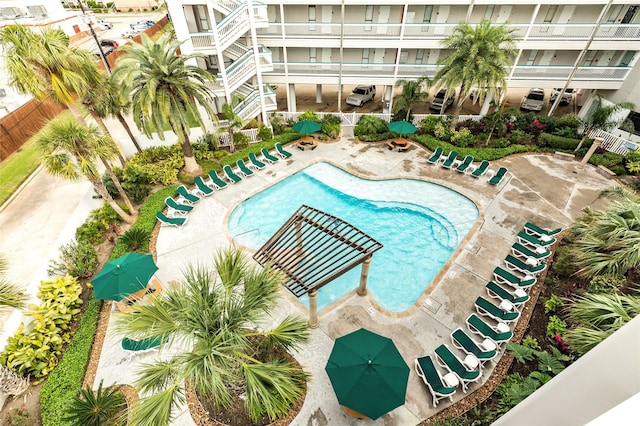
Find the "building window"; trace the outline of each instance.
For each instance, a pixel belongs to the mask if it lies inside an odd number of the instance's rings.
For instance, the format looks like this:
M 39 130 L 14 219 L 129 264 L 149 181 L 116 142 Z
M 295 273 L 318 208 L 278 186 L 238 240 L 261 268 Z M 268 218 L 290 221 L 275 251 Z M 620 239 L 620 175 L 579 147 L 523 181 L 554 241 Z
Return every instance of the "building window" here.
M 531 50 L 527 59 L 526 65 L 530 66 L 535 64 L 535 62 L 538 52 L 538 50 Z
M 369 62 L 370 54 L 370 50 L 369 48 L 365 48 L 363 49 L 362 50 L 362 63 L 364 64 L 368 64 Z
M 620 66 L 629 67 L 632 62 L 637 52 L 635 51 L 626 51 L 620 61 Z
M 492 4 L 487 6 L 485 11 L 484 18 L 485 19 L 491 20 L 495 9 L 495 5 Z
M 196 21 L 196 24 L 198 32 L 203 32 L 207 31 L 211 29 L 207 16 L 207 11 L 205 5 L 196 5 L 193 10 Z
M 425 8 L 423 18 L 423 23 L 430 23 L 431 21 L 433 9 L 433 6 L 431 5 L 426 5 Z
M 42 18 L 47 16 L 47 12 L 45 7 L 40 5 L 36 5 L 38 6 L 28 6 L 27 8 L 30 14 L 38 18 Z
M 424 49 L 418 49 L 416 52 L 416 58 L 415 63 L 417 64 L 421 64 L 423 63 L 424 55 Z
M 316 21 L 316 7 L 315 5 L 312 5 L 308 6 L 308 18 L 310 23 L 315 23 Z
M 582 65 L 585 66 L 592 66 L 597 65 L 598 60 L 596 58 L 599 51 L 593 50 L 589 51 L 588 51 L 584 58 Z
M 606 22 L 610 24 L 615 23 L 617 18 L 621 11 L 622 7 L 622 5 L 612 5 L 609 15 Z
M 636 135 L 640 135 L 640 114 L 634 111 L 631 111 L 626 119 L 629 120 L 633 123 L 634 127 L 633 133 Z
M 309 49 L 309 62 L 314 63 L 318 62 L 317 61 L 317 48 L 314 47 Z
M 551 23 L 557 11 L 558 7 L 558 5 L 550 5 L 548 9 L 543 22 L 546 23 Z

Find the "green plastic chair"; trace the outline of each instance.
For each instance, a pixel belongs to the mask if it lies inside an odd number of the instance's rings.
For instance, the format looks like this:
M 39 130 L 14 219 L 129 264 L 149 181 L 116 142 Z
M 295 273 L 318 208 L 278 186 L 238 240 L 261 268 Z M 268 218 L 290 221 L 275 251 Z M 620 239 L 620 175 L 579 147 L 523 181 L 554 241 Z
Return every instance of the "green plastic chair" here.
M 226 165 L 222 167 L 225 174 L 229 181 L 229 182 L 234 183 L 240 182 L 242 180 L 241 177 L 235 174 L 230 165 Z
M 463 363 L 449 348 L 445 343 L 435 349 L 436 360 L 440 365 L 456 375 L 461 383 L 463 392 L 466 393 L 469 384 L 479 380 L 482 374 L 480 369 L 476 370 L 469 370 Z
M 174 226 L 178 227 L 184 225 L 185 222 L 186 224 L 187 218 L 185 217 L 170 217 L 166 216 L 163 212 L 157 212 L 156 214 L 156 218 L 161 222 L 161 226 Z
M 529 234 L 539 238 L 540 237 L 545 235 L 551 237 L 555 236 L 562 231 L 562 228 L 557 228 L 552 230 L 548 230 L 540 227 L 530 222 L 526 222 L 524 226 L 524 231 Z
M 165 203 L 169 208 L 169 213 L 170 215 L 174 213 L 181 214 L 185 214 L 189 212 L 193 209 L 193 206 L 188 205 L 179 203 L 171 197 L 167 197 L 166 199 L 165 197 Z
M 485 339 L 485 344 L 492 346 L 495 349 L 488 350 L 482 349 L 476 341 L 461 328 L 458 328 L 451 333 L 451 339 L 454 346 L 468 354 L 475 356 L 480 362 L 480 366 L 482 367 L 484 363 L 495 358 L 498 353 L 496 344 L 489 339 Z
M 212 170 L 208 172 L 208 175 L 213 185 L 218 189 L 222 189 L 226 187 L 227 186 L 227 182 L 226 182 L 219 177 L 216 171 Z
M 213 189 L 206 184 L 201 176 L 198 176 L 194 178 L 194 182 L 196 186 L 196 191 L 201 194 L 205 197 L 213 194 L 214 193 Z
M 279 158 L 272 155 L 271 155 L 267 149 L 268 148 L 262 148 L 261 151 L 261 153 L 265 161 L 272 163 L 279 161 Z
M 549 236 L 544 238 L 537 238 L 524 232 L 525 231 L 520 231 L 517 235 L 518 242 L 522 244 L 527 245 L 533 247 L 546 247 L 552 245 L 556 242 L 556 239 Z
M 514 270 L 524 274 L 532 275 L 536 275 L 543 271 L 546 267 L 546 264 L 540 262 L 537 266 L 533 266 L 511 255 L 507 255 L 505 259 L 506 264 L 508 269 Z
M 248 168 L 247 167 L 243 160 L 240 159 L 236 161 L 236 164 L 238 168 L 240 174 L 245 175 L 243 176 L 248 177 L 253 176 L 254 172 Z
M 188 190 L 184 185 L 180 185 L 177 189 L 178 194 L 183 198 L 185 202 L 189 204 L 193 204 L 199 201 L 200 197 L 197 196 L 188 191 Z
M 540 247 L 533 249 L 516 242 L 512 245 L 511 250 L 513 255 L 528 258 L 526 257 L 531 257 L 541 261 L 545 260 L 547 258 L 551 255 L 551 252 Z
M 256 155 L 253 153 L 249 153 L 249 159 L 250 163 L 249 167 L 250 167 L 254 166 L 257 170 L 264 168 L 266 165 L 264 163 L 257 159 Z
M 514 288 L 528 289 L 536 283 L 536 277 L 531 277 L 522 279 L 514 275 L 510 272 L 500 267 L 496 267 L 493 272 L 495 281 L 499 283 L 507 284 Z
M 427 160 L 428 163 L 430 164 L 434 164 L 438 162 L 441 158 L 443 152 L 443 148 L 441 147 L 437 147 L 433 154 Z
M 433 398 L 434 409 L 436 407 L 441 399 L 448 398 L 452 401 L 452 397 L 457 388 L 445 385 L 439 372 L 436 368 L 429 355 L 415 359 L 415 365 L 416 373 L 423 381 L 427 386 Z
M 457 156 L 458 155 L 456 151 L 451 151 L 448 156 L 444 161 L 442 165 L 443 168 L 450 169 L 453 165 L 454 161 L 456 160 Z
M 494 327 L 488 324 L 475 314 L 471 314 L 466 320 L 467 326 L 472 333 L 481 335 L 482 337 L 490 339 L 497 344 L 507 343 L 513 337 L 513 333 L 504 323 L 502 327 L 506 327 L 504 331 L 501 331 Z
M 506 167 L 500 167 L 494 176 L 491 177 L 488 181 L 489 184 L 494 185 L 498 185 L 501 181 L 508 171 Z
M 517 307 L 527 302 L 530 298 L 527 293 L 520 289 L 515 291 L 518 293 L 522 291 L 522 294 L 514 294 L 509 291 L 493 281 L 489 281 L 485 286 L 488 296 L 494 298 L 501 300 L 507 300 L 512 304 Z
M 469 166 L 471 165 L 474 159 L 472 155 L 467 155 L 464 159 L 463 161 L 456 169 L 457 172 L 464 173 Z
M 284 159 L 291 157 L 292 155 L 291 153 L 285 150 L 281 143 L 276 143 L 275 145 L 276 153 Z
M 471 177 L 478 178 L 485 174 L 490 164 L 488 160 L 483 160 L 478 167 L 471 173 Z
M 517 320 L 520 316 L 520 312 L 516 311 L 505 311 L 500 307 L 495 305 L 488 300 L 481 296 L 479 296 L 475 301 L 474 305 L 478 314 L 482 315 L 487 316 L 497 321 L 501 321 L 507 323 Z

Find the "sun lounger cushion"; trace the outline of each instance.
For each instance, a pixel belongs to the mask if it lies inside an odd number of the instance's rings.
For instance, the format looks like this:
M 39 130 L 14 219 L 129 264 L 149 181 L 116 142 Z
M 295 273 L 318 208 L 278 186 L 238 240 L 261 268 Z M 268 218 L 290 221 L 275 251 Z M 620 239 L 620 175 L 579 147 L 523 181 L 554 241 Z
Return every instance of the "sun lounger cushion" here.
M 507 325 L 503 323 L 499 323 L 504 331 L 498 329 L 498 327 L 493 327 L 487 323 L 475 314 L 471 314 L 466 320 L 467 326 L 472 333 L 478 334 L 485 338 L 490 339 L 496 343 L 504 343 L 510 340 L 513 335 L 513 333 Z
M 226 187 L 228 183 L 221 179 L 215 170 L 212 170 L 208 172 L 208 175 L 211 181 L 212 185 L 213 185 L 218 189 L 222 189 Z
M 526 222 L 524 226 L 524 231 L 529 234 L 538 237 L 544 236 L 545 235 L 551 237 L 556 235 L 562 231 L 562 228 L 557 228 L 552 230 L 548 230 L 540 227 L 530 222 Z
M 516 310 L 514 305 L 507 301 L 501 302 L 501 306 L 496 306 L 488 300 L 481 296 L 476 299 L 475 303 L 476 310 L 478 314 L 487 316 L 497 321 L 501 321 L 507 323 L 518 319 L 520 313 Z
M 232 170 L 231 166 L 227 165 L 225 165 L 224 167 L 223 165 L 223 170 L 227 178 L 228 178 L 229 182 L 234 183 L 240 182 L 242 179 Z
M 177 189 L 178 194 L 181 196 L 185 203 L 189 204 L 193 204 L 199 201 L 200 199 L 201 198 L 191 193 L 184 185 L 180 185 Z
M 530 287 L 535 284 L 537 280 L 534 276 L 530 275 L 526 275 L 522 279 L 518 277 L 510 272 L 500 267 L 496 267 L 493 272 L 495 280 L 499 283 L 507 284 L 515 288 L 520 288 L 525 289 Z
M 194 182 L 196 186 L 196 190 L 203 196 L 208 196 L 214 193 L 213 189 L 206 184 L 201 176 L 197 176 L 194 178 Z
M 161 226 L 177 226 L 175 227 L 182 226 L 185 222 L 186 224 L 187 218 L 185 217 L 170 217 L 166 216 L 163 212 L 157 212 L 156 214 L 156 218 L 161 222 Z
M 471 174 L 472 177 L 476 178 L 480 177 L 485 173 L 489 166 L 489 161 L 485 160 L 483 160 L 478 167 Z
M 253 153 L 249 153 L 249 159 L 250 163 L 249 167 L 253 166 L 257 169 L 261 169 L 265 167 L 266 166 L 264 163 L 257 159 L 256 155 Z
M 452 167 L 454 162 L 457 157 L 457 152 L 455 151 L 451 151 L 448 156 L 444 161 L 442 165 L 443 169 L 444 168 L 450 169 Z
M 436 359 L 440 365 L 456 375 L 458 378 L 462 386 L 463 392 L 466 393 L 468 384 L 479 380 L 482 374 L 480 370 L 468 369 L 465 365 L 449 348 L 446 344 L 443 344 L 435 349 Z
M 467 353 L 474 355 L 479 360 L 481 365 L 485 362 L 494 358 L 498 353 L 496 344 L 489 339 L 487 339 L 481 343 L 478 343 L 461 328 L 458 328 L 451 333 L 451 337 L 453 345 Z
M 261 151 L 261 153 L 263 157 L 267 162 L 274 163 L 280 160 L 279 159 L 279 158 L 271 154 L 270 153 L 267 149 L 268 148 L 262 148 Z
M 430 164 L 434 164 L 439 161 L 440 161 L 443 151 L 443 148 L 441 147 L 437 147 L 433 154 L 427 159 L 427 162 Z
M 452 397 L 456 390 L 456 386 L 449 386 L 444 383 L 443 379 L 434 364 L 432 359 L 428 356 L 429 355 L 415 359 L 415 368 L 418 375 L 423 381 L 430 391 L 433 397 L 434 409 L 441 399 L 448 398 L 452 401 Z
M 276 154 L 277 154 L 283 158 L 285 159 L 291 157 L 292 155 L 291 153 L 285 150 L 281 143 L 277 143 L 275 144 Z
M 517 235 L 518 242 L 522 244 L 534 247 L 546 247 L 552 245 L 556 242 L 556 239 L 549 236 L 538 238 L 528 234 L 524 231 L 520 231 Z
M 521 305 L 529 300 L 529 295 L 521 289 L 516 289 L 514 294 L 493 281 L 489 281 L 486 285 L 486 290 L 489 297 L 495 298 L 501 300 L 507 300 L 515 306 Z

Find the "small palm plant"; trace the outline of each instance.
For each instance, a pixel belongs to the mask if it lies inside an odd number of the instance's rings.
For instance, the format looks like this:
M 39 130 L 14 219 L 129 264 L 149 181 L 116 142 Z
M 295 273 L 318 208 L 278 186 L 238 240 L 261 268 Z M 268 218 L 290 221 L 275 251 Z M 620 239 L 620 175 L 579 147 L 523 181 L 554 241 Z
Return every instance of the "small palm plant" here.
M 112 386 L 103 390 L 103 381 L 101 381 L 98 388 L 95 392 L 88 386 L 81 390 L 80 394 L 70 401 L 68 408 L 68 412 L 65 419 L 77 425 L 96 426 L 113 426 L 126 424 L 126 409 L 127 405 L 125 397 L 121 392 L 121 386 Z
M 148 231 L 144 229 L 135 227 L 130 229 L 123 234 L 121 238 L 121 242 L 125 244 L 130 251 L 135 251 L 141 248 L 146 246 L 149 242 L 150 235 Z

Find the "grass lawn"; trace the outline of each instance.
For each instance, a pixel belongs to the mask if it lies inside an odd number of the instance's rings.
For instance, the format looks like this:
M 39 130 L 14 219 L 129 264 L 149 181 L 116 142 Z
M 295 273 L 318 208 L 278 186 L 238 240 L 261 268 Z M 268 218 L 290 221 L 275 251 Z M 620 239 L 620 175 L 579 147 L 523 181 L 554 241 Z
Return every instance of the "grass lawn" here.
M 29 139 L 19 150 L 15 152 L 5 160 L 0 163 L 0 205 L 4 204 L 14 192 L 30 175 L 40 164 L 40 155 L 37 150 L 34 141 Z

